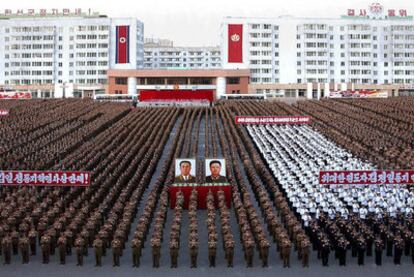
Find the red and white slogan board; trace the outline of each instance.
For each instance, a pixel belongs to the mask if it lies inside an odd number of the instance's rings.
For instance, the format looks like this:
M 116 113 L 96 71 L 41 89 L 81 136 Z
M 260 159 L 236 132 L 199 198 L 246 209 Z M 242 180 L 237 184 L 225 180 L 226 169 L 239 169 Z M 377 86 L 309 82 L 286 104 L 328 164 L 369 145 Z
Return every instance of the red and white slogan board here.
M 241 24 L 229 24 L 228 27 L 228 62 L 231 63 L 242 63 L 243 61 L 243 25 Z
M 0 116 L 8 116 L 9 115 L 9 111 L 4 109 L 0 109 Z
M 30 92 L 0 92 L 0 99 L 31 99 L 32 97 Z
M 118 64 L 122 64 L 129 63 L 129 58 L 130 60 L 129 53 L 129 26 L 124 25 L 122 26 L 116 26 L 116 63 Z
M 85 187 L 90 185 L 90 172 L 72 172 L 50 171 L 0 171 L 0 186 L 21 186 L 25 185 L 30 186 L 44 186 L 67 187 Z
M 311 117 L 307 116 L 236 116 L 236 124 L 310 124 L 311 122 Z
M 373 170 L 369 171 L 320 171 L 319 176 L 319 183 L 325 185 L 352 184 L 356 185 L 361 184 L 384 184 L 382 185 L 391 184 L 414 184 L 414 171 L 388 171 Z

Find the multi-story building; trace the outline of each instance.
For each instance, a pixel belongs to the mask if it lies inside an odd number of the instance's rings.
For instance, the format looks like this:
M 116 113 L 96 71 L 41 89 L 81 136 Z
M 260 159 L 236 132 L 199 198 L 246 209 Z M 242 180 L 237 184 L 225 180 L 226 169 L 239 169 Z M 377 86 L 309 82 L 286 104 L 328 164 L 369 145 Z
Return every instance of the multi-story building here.
M 380 4 L 373 4 L 367 9 L 349 9 L 347 14 L 337 19 L 315 18 L 299 18 L 284 16 L 272 19 L 262 18 L 246 18 L 226 17 L 221 26 L 221 51 L 223 68 L 233 69 L 238 68 L 249 68 L 251 73 L 251 87 L 254 92 L 272 92 L 287 95 L 286 91 L 296 94 L 300 94 L 310 86 L 315 86 L 318 94 L 324 90 L 338 90 L 342 88 L 354 89 L 380 86 L 386 87 L 392 84 L 404 88 L 414 88 L 414 21 L 412 16 L 407 15 L 407 11 L 403 9 L 395 10 L 391 9 L 386 10 Z
M 90 12 L 86 13 L 78 9 L 71 11 L 67 9 L 61 11 L 53 9 L 50 14 L 45 9 L 36 14 L 33 10 L 12 12 L 7 10 L 0 17 L 0 85 L 13 89 L 31 91 L 33 97 L 62 97 L 85 96 L 94 93 L 103 93 L 107 85 L 107 69 L 137 69 L 143 67 L 143 23 L 135 18 L 128 18 L 116 19 Z
M 149 69 L 210 69 L 221 68 L 221 60 L 220 47 L 174 47 L 172 41 L 159 39 L 146 39 L 144 46 L 144 68 Z

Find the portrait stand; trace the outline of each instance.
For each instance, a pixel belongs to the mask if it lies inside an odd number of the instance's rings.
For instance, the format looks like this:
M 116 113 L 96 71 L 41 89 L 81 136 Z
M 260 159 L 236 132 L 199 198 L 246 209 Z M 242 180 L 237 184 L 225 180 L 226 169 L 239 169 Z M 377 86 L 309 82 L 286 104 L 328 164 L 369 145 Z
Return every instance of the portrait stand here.
M 176 201 L 176 194 L 178 191 L 182 191 L 184 195 L 184 203 L 183 208 L 188 210 L 188 206 L 191 193 L 193 189 L 196 189 L 198 193 L 198 209 L 206 209 L 206 202 L 209 191 L 210 191 L 214 194 L 216 208 L 218 208 L 218 193 L 221 189 L 225 195 L 225 199 L 227 207 L 230 208 L 231 206 L 231 185 L 228 183 L 213 183 L 195 184 L 197 183 L 190 184 L 186 183 L 186 184 L 175 183 L 170 186 L 169 190 L 170 198 L 170 208 L 174 209 Z

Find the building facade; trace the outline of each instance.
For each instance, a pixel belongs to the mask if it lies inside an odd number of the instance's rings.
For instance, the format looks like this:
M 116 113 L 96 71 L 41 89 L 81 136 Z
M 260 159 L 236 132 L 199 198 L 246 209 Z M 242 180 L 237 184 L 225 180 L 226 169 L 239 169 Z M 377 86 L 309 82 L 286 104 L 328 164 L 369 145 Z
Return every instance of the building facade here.
M 0 86 L 11 89 L 31 91 L 33 97 L 81 97 L 95 93 L 104 93 L 107 86 L 107 70 L 111 68 L 126 69 L 135 69 L 143 67 L 143 23 L 135 18 L 127 18 L 117 19 L 77 9 L 72 11 L 65 9 L 61 11 L 53 9 L 50 13 L 44 9 L 37 12 L 32 10 L 12 12 L 7 10 L 0 17 Z
M 223 68 L 235 69 L 240 68 L 250 69 L 251 75 L 250 81 L 255 92 L 266 92 L 283 93 L 290 89 L 297 93 L 295 85 L 289 88 L 289 84 L 313 85 L 317 83 L 322 89 L 338 89 L 352 85 L 356 90 L 360 87 L 396 85 L 401 89 L 409 90 L 414 88 L 414 19 L 403 9 L 387 9 L 376 3 L 365 9 L 348 9 L 345 15 L 337 19 L 315 18 L 299 18 L 284 16 L 272 19 L 262 18 L 246 18 L 226 17 L 221 25 L 221 51 Z
M 149 69 L 210 69 L 221 68 L 221 55 L 219 46 L 215 47 L 174 47 L 171 42 L 171 46 L 165 46 L 165 42 L 163 43 L 146 43 L 144 47 L 144 68 Z
M 228 93 L 237 94 L 244 94 L 248 93 L 249 80 L 250 70 L 197 69 L 185 70 L 159 69 L 157 70 L 151 69 L 141 69 L 139 70 L 108 70 L 108 77 L 109 82 L 108 89 L 108 94 L 140 95 L 143 92 L 151 91 L 154 95 L 165 92 L 176 93 L 182 92 L 196 95 L 199 91 L 210 91 L 213 96 L 213 100 L 219 99 L 224 95 Z

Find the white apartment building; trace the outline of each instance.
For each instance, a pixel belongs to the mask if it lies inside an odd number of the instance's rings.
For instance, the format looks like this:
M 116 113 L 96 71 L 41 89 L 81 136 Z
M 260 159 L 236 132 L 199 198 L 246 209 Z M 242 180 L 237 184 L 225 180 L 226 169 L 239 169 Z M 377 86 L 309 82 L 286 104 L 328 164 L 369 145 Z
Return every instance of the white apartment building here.
M 31 91 L 33 97 L 81 97 L 95 93 L 104 93 L 107 82 L 107 69 L 135 69 L 143 67 L 143 23 L 135 18 L 114 19 L 96 13 L 84 12 L 79 9 L 74 10 L 64 9 L 62 11 L 54 9 L 50 12 L 45 10 L 36 11 L 30 10 L 13 12 L 7 9 L 0 17 L 0 85 L 9 89 L 26 90 Z
M 386 9 L 377 3 L 365 9 L 348 9 L 347 14 L 337 19 L 319 18 L 297 18 L 289 16 L 283 16 L 271 19 L 267 18 L 248 18 L 226 17 L 221 25 L 221 51 L 223 68 L 249 68 L 251 73 L 250 83 L 261 92 L 260 85 L 268 88 L 278 90 L 277 84 L 283 84 L 285 89 L 287 84 L 301 84 L 318 83 L 324 89 L 334 86 L 331 90 L 336 90 L 347 84 L 352 84 L 353 88 L 372 85 L 398 85 L 402 88 L 414 89 L 414 21 L 412 16 L 407 15 L 407 11 L 403 9 Z M 241 60 L 234 62 L 230 56 L 234 50 L 234 46 L 239 53 Z M 241 29 L 240 34 L 232 32 L 238 25 Z M 240 44 L 236 45 L 240 38 Z
M 171 46 L 161 46 L 164 42 L 159 45 L 153 42 L 144 44 L 144 68 L 149 69 L 208 69 L 221 68 L 221 55 L 219 46 L 215 47 L 174 47 L 171 42 Z

